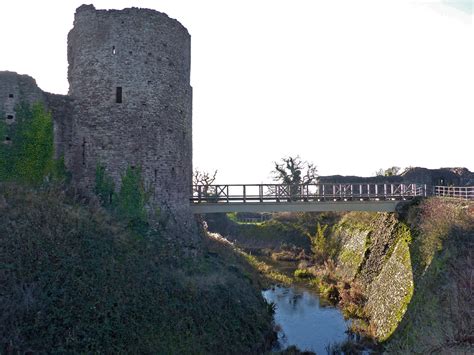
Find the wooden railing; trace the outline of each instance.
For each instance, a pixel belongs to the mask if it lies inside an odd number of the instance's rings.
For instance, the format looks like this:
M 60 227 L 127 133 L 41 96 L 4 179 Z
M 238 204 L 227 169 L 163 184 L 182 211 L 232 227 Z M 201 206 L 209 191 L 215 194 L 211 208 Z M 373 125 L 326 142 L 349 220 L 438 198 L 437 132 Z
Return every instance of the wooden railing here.
M 427 190 L 426 185 L 418 184 L 404 184 L 400 183 L 388 184 L 363 184 L 359 183 L 351 184 L 337 184 L 326 183 L 322 184 L 287 185 L 281 184 L 209 185 L 197 185 L 193 186 L 193 195 L 190 201 L 196 203 L 238 202 L 242 203 L 261 202 L 301 202 L 342 201 L 357 200 L 361 201 L 366 200 L 404 200 L 419 196 L 427 196 Z
M 459 198 L 469 200 L 474 198 L 474 186 L 466 186 L 462 187 L 456 186 L 433 186 L 433 195 L 437 196 L 446 197 Z

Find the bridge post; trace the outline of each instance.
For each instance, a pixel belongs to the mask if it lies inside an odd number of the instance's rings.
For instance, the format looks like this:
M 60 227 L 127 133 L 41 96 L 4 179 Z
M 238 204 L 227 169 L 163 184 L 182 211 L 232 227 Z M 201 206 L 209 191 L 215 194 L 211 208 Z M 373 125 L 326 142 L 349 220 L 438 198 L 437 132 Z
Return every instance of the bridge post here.
M 246 185 L 243 185 L 243 202 L 246 202 Z

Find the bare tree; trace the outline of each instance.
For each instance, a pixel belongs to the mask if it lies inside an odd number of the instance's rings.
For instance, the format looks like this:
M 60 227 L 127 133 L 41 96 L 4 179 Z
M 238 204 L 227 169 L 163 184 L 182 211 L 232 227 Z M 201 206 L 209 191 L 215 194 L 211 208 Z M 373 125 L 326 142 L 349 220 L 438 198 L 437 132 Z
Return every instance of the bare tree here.
M 318 178 L 316 166 L 312 163 L 306 161 L 302 161 L 300 157 L 296 156 L 297 157 L 290 157 L 282 158 L 280 163 L 274 161 L 275 168 L 272 172 L 274 181 L 279 182 L 283 184 L 294 185 L 304 185 L 312 183 L 316 183 Z
M 209 185 L 213 185 L 211 184 L 216 180 L 217 170 L 214 171 L 214 173 L 210 173 L 205 171 L 202 171 L 195 169 L 193 175 L 193 190 L 194 192 L 198 192 L 198 185 L 202 186 L 200 191 L 202 197 L 207 197 L 209 194 Z
M 289 185 L 291 199 L 296 199 L 300 190 L 300 185 L 307 185 L 313 183 L 317 183 L 318 179 L 317 170 L 316 166 L 312 163 L 306 161 L 302 161 L 300 157 L 296 156 L 297 157 L 288 157 L 282 158 L 280 162 L 274 162 L 275 168 L 272 172 L 273 178 L 274 181 L 285 185 Z

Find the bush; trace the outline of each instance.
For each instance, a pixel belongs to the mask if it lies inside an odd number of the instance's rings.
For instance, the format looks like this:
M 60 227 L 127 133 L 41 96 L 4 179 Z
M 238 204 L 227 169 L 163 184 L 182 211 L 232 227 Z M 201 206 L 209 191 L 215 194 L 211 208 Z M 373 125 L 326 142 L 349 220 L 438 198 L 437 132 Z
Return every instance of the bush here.
M 115 192 L 115 185 L 113 179 L 107 174 L 104 166 L 98 164 L 96 168 L 95 185 L 94 191 L 102 205 L 107 208 L 113 207 L 116 199 Z
M 321 264 L 328 260 L 334 259 L 338 252 L 339 244 L 338 246 L 338 241 L 330 236 L 326 236 L 326 232 L 328 225 L 320 226 L 322 225 L 318 222 L 316 227 L 316 231 L 314 235 L 307 233 L 308 238 L 310 239 L 311 245 L 311 250 L 313 254 L 313 257 L 316 263 Z
M 296 271 L 295 269 L 294 276 L 297 278 L 313 278 L 314 276 L 309 270 L 305 269 L 297 269 Z
M 115 194 L 115 185 L 113 179 L 108 175 L 104 166 L 98 164 L 96 168 L 95 184 L 94 191 L 102 205 L 111 211 L 127 224 L 127 226 L 133 230 L 144 234 L 148 228 L 148 218 L 146 208 L 148 198 L 146 194 L 140 168 L 133 168 L 129 166 L 126 171 L 122 176 L 120 191 Z

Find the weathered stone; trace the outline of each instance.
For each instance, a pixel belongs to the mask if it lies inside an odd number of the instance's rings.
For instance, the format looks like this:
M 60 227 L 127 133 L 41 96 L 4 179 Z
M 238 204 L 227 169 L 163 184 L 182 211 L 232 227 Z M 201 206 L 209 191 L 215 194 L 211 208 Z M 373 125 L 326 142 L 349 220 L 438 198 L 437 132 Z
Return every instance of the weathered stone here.
M 384 265 L 387 253 L 396 240 L 398 235 L 395 232 L 398 222 L 394 214 L 388 213 L 380 214 L 375 218 L 370 236 L 371 243 L 369 252 L 366 256 L 360 269 L 360 272 L 358 276 L 362 283 L 366 285 L 370 284 L 379 273 Z
M 337 258 L 337 270 L 342 279 L 348 280 L 352 280 L 355 278 L 364 259 L 365 253 L 368 246 L 369 236 L 370 231 L 364 230 L 356 230 L 350 231 L 343 229 L 341 229 L 336 232 L 336 237 L 341 239 L 341 250 Z
M 465 168 L 450 168 L 430 169 L 417 167 L 406 170 L 402 175 L 404 181 L 422 183 L 422 184 L 447 186 L 451 185 L 456 186 L 465 186 L 474 185 L 474 173 Z
M 366 310 L 370 318 L 375 330 L 375 336 L 380 340 L 385 340 L 394 332 L 406 311 L 413 294 L 414 285 L 411 259 L 409 246 L 404 239 L 400 239 L 395 246 L 393 252 L 385 263 L 381 271 L 370 285 Z
M 0 119 L 4 120 L 8 124 L 14 124 L 16 121 L 16 114 L 15 109 L 18 104 L 23 101 L 23 102 L 31 104 L 38 101 L 43 102 L 45 101 L 45 94 L 38 87 L 35 80 L 31 77 L 27 75 L 20 75 L 16 73 L 7 71 L 2 71 L 0 74 L 0 112 L 4 115 Z M 0 141 L 4 141 L 5 137 L 0 137 Z
M 30 103 L 41 101 L 53 114 L 56 157 L 64 156 L 66 166 L 72 174 L 74 185 L 84 194 L 90 194 L 94 187 L 95 173 L 98 164 L 102 164 L 118 186 L 128 166 L 141 169 L 145 184 L 150 196 L 151 215 L 156 215 L 155 210 L 160 210 L 162 215 L 166 213 L 169 226 L 179 235 L 195 235 L 195 222 L 189 209 L 189 197 L 192 191 L 192 89 L 190 85 L 190 34 L 180 23 L 164 14 L 153 10 L 133 8 L 121 10 L 97 10 L 91 5 L 83 5 L 77 9 L 73 27 L 68 36 L 68 67 L 69 92 L 67 96 L 49 94 L 41 91 L 31 77 L 9 72 L 0 72 L 0 110 L 8 121 L 14 122 L 15 107 L 20 99 Z
M 429 186 L 441 185 L 442 186 L 447 186 L 451 185 L 456 186 L 470 186 L 474 185 L 474 173 L 465 168 L 458 167 L 454 168 L 429 169 L 419 167 L 407 168 L 401 175 L 387 176 L 374 176 L 370 177 L 348 176 L 335 175 L 331 176 L 319 176 L 319 183 L 343 183 L 347 184 L 372 183 L 389 183 L 387 184 L 395 183 L 410 183 L 425 184 Z

